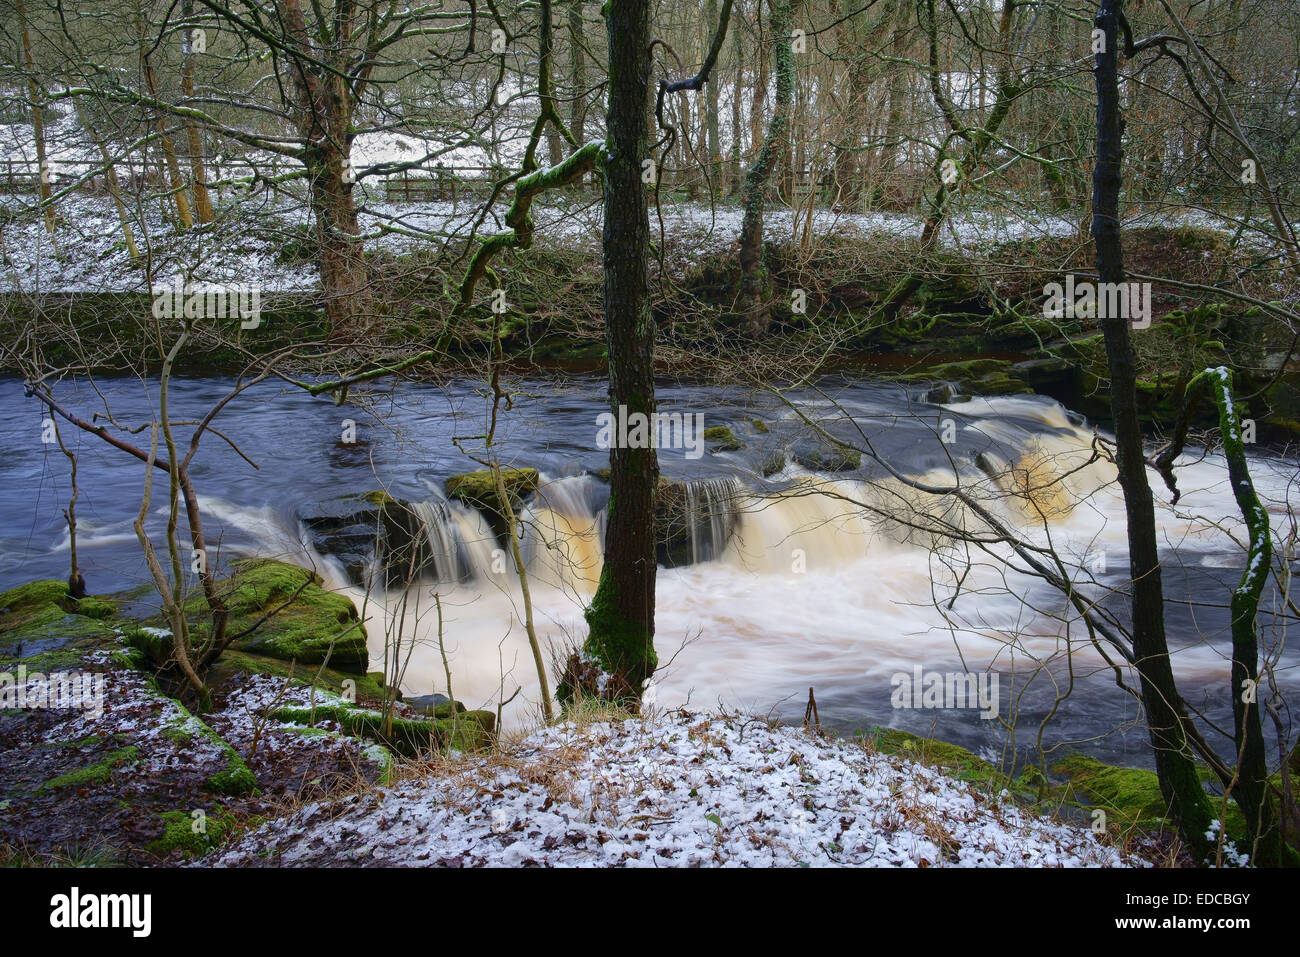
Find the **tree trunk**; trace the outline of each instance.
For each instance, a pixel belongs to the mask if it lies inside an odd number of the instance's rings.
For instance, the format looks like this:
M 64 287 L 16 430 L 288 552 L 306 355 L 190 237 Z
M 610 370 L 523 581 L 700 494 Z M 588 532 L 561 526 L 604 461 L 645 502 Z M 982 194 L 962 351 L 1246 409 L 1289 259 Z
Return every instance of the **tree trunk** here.
M 28 89 L 32 104 L 32 122 L 34 142 L 37 160 L 39 198 L 44 206 L 44 217 L 47 230 L 51 237 L 55 236 L 56 216 L 52 201 L 51 174 L 47 165 L 44 129 L 44 114 L 39 102 L 42 98 L 41 85 L 36 77 L 29 27 L 23 2 L 19 0 L 16 4 L 16 12 L 20 27 Z
M 710 184 L 712 192 L 716 195 L 725 193 L 724 171 L 720 143 L 719 102 L 718 82 L 711 76 L 705 88 L 706 134 L 706 146 L 709 158 Z M 718 7 L 717 0 L 707 0 L 706 5 L 704 27 L 704 42 L 706 49 L 709 42 L 709 32 L 718 21 Z
M 159 142 L 164 161 L 166 174 L 170 184 L 170 194 L 175 205 L 179 229 L 190 229 L 193 225 L 193 217 L 171 135 L 167 131 L 166 115 L 162 110 L 153 109 L 159 136 Z M 137 26 L 140 64 L 148 95 L 155 101 L 159 99 L 159 89 L 151 61 L 145 20 L 142 9 L 137 3 Z
M 746 175 L 742 203 L 744 213 L 739 241 L 740 286 L 738 304 L 755 338 L 766 333 L 771 321 L 766 285 L 766 275 L 762 263 L 764 203 L 766 189 L 788 133 L 790 108 L 794 84 L 794 64 L 790 30 L 791 0 L 772 0 L 773 68 L 776 74 L 776 108 L 760 147 Z
M 194 199 L 194 209 L 198 223 L 212 222 L 213 214 L 207 184 L 201 135 L 197 124 L 191 119 L 185 119 L 184 124 L 188 149 Z M 190 34 L 187 28 L 182 40 L 182 60 L 181 83 L 184 96 L 191 99 L 195 94 L 194 67 L 195 56 Z M 193 11 L 192 0 L 186 0 L 182 5 L 182 18 L 187 22 L 192 21 Z
M 119 179 L 112 159 L 102 139 L 93 128 L 80 100 L 75 100 L 74 103 L 81 126 L 96 147 L 105 167 L 105 180 L 107 188 L 114 202 L 122 232 L 123 241 L 127 248 L 132 264 L 138 264 L 141 258 L 135 239 L 128 212 L 122 196 Z
M 584 50 L 583 5 L 582 0 L 571 0 L 568 12 L 568 25 L 572 99 L 570 106 L 570 131 L 573 135 L 579 148 L 585 144 L 585 128 L 587 107 L 586 94 L 587 81 L 586 74 L 586 59 Z
M 1185 841 L 1202 862 L 1208 850 L 1207 833 L 1213 818 L 1206 793 L 1202 788 L 1184 729 L 1186 713 L 1172 673 L 1164 626 L 1162 581 L 1152 494 L 1147 477 L 1138 413 L 1135 362 L 1127 316 L 1107 316 L 1100 321 L 1106 345 L 1119 477 L 1125 500 L 1132 594 L 1131 600 L 1133 647 L 1162 796 Z M 1118 64 L 1123 0 L 1102 0 L 1094 24 L 1105 32 L 1104 51 L 1096 55 L 1097 125 L 1097 157 L 1093 181 L 1093 233 L 1099 278 L 1102 283 L 1123 283 L 1124 273 L 1119 214 L 1121 184 L 1123 123 L 1119 101 Z
M 908 93 L 907 88 L 907 74 L 901 63 L 891 62 L 886 68 L 887 76 L 888 111 L 879 161 L 880 176 L 887 182 L 894 172 L 897 165 L 900 151 L 904 110 Z M 893 10 L 895 16 L 890 49 L 893 58 L 902 58 L 906 52 L 910 6 L 898 2 Z
M 609 363 L 611 413 L 652 415 L 656 408 L 653 369 L 654 324 L 649 301 L 649 219 L 641 162 L 649 155 L 650 0 L 610 0 L 607 10 L 609 70 L 603 228 L 604 306 Z M 623 448 L 615 441 L 610 450 L 611 484 L 604 563 L 596 593 L 585 615 L 590 630 L 584 648 L 609 677 L 602 695 L 637 710 L 643 685 L 658 665 L 653 642 L 656 571 L 653 513 L 659 470 L 655 448 Z M 568 683 L 568 697 L 578 690 Z
M 742 29 L 738 23 L 732 33 L 736 68 L 735 82 L 732 101 L 731 148 L 731 167 L 729 176 L 732 196 L 738 193 L 741 185 L 742 147 L 742 101 L 745 71 L 745 52 Z M 737 19 L 741 16 L 737 7 Z
M 366 271 L 356 209 L 352 197 L 352 185 L 345 174 L 347 159 L 336 149 L 319 149 L 307 164 L 312 205 L 317 222 L 320 280 L 330 338 L 338 339 L 359 331 L 358 319 L 364 313 L 367 288 Z

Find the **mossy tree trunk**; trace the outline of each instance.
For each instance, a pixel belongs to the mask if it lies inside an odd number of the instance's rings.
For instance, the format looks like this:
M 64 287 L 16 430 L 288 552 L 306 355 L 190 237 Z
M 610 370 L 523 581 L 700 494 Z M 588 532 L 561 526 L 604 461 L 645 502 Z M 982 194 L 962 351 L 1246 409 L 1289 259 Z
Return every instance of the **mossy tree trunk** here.
M 725 194 L 724 168 L 720 144 L 719 99 L 718 83 L 710 79 L 706 87 L 705 107 L 706 113 L 706 144 L 709 157 L 710 187 L 715 194 Z M 706 0 L 704 25 L 706 30 L 718 21 L 718 7 L 717 0 Z
M 650 0 L 610 0 L 606 14 L 609 54 L 609 82 L 606 149 L 604 156 L 603 299 L 609 362 L 609 407 L 617 417 L 621 405 L 631 414 L 651 415 L 655 410 L 653 367 L 654 324 L 650 306 L 648 269 L 650 232 L 642 163 L 649 155 Z M 590 630 L 583 649 L 609 677 L 603 683 L 603 696 L 637 710 L 643 685 L 658 665 L 653 641 L 656 573 L 653 513 L 659 470 L 655 448 L 621 448 L 615 443 L 610 452 L 611 484 L 604 563 L 595 595 L 585 615 Z M 563 693 L 571 699 L 577 690 L 569 684 Z
M 1201 861 L 1206 857 L 1212 816 L 1209 801 L 1200 781 L 1185 730 L 1187 715 L 1174 679 L 1167 644 L 1163 611 L 1164 601 L 1153 498 L 1148 481 L 1138 414 L 1135 359 L 1127 317 L 1109 316 L 1101 320 L 1109 369 L 1119 478 L 1125 501 L 1132 593 L 1131 598 L 1133 649 L 1162 796 L 1186 843 Z M 1094 24 L 1104 32 L 1104 50 L 1096 55 L 1095 78 L 1097 97 L 1097 155 L 1093 183 L 1093 232 L 1097 253 L 1096 259 L 1100 282 L 1123 283 L 1124 273 L 1119 211 L 1121 185 L 1123 120 L 1121 114 L 1118 74 L 1123 0 L 1102 0 Z
M 1244 449 L 1239 418 L 1234 407 L 1228 369 L 1221 367 L 1202 373 L 1208 378 L 1218 407 L 1221 434 L 1233 493 L 1247 526 L 1249 537 L 1247 566 L 1230 602 L 1233 652 L 1230 683 L 1234 721 L 1234 739 L 1238 755 L 1237 781 L 1232 793 L 1245 818 L 1248 835 L 1255 848 L 1252 858 L 1256 864 L 1275 865 L 1282 863 L 1280 836 L 1269 793 L 1267 761 L 1258 699 L 1258 639 L 1256 621 L 1259 600 L 1270 572 L 1272 557 L 1271 531 L 1267 512 L 1254 490 Z
M 571 95 L 569 127 L 577 144 L 584 144 L 587 106 L 586 92 L 587 84 L 586 59 L 584 47 L 583 6 L 582 0 L 570 0 L 568 11 L 568 36 L 571 86 L 572 90 Z
M 741 272 L 738 305 L 748 324 L 751 334 L 757 337 L 767 333 L 771 320 L 767 276 L 762 261 L 765 196 L 771 177 L 788 135 L 795 80 L 794 58 L 791 34 L 791 0 L 771 0 L 771 26 L 773 38 L 772 67 L 776 77 L 776 104 L 760 147 L 746 174 L 742 195 L 743 217 L 739 241 L 739 263 Z

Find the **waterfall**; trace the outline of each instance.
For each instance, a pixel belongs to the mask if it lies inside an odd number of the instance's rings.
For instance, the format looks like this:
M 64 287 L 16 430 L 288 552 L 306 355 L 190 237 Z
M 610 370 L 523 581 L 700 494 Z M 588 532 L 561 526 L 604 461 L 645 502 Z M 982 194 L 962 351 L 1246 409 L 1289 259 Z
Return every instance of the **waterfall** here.
M 726 549 L 737 524 L 744 488 L 737 479 L 697 480 L 686 483 L 685 496 L 689 530 L 691 563 L 696 564 L 718 558 Z
M 439 497 L 424 501 L 410 503 L 410 508 L 418 524 L 423 552 L 421 556 L 421 576 L 424 580 L 444 584 L 467 582 L 490 571 L 494 561 L 494 551 L 498 546 L 495 535 L 478 511 Z

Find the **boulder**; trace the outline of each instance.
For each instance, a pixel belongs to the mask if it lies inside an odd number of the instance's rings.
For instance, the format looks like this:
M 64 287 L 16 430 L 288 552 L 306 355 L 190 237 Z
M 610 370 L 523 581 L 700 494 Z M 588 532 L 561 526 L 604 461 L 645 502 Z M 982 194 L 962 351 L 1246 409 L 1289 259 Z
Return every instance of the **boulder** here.
M 320 576 L 310 570 L 268 559 L 251 559 L 233 563 L 233 576 L 219 584 L 229 610 L 228 635 L 245 630 L 269 612 L 275 612 L 249 636 L 234 643 L 233 647 L 277 659 L 297 661 L 300 665 L 323 663 L 328 652 L 330 667 L 350 674 L 365 675 L 369 658 L 365 629 L 350 598 L 324 590 Z M 200 594 L 186 603 L 186 614 L 199 621 L 207 619 L 207 605 Z
M 809 471 L 834 472 L 855 471 L 861 467 L 861 454 L 858 450 L 839 446 L 816 447 L 802 446 L 793 453 L 794 460 Z
M 524 498 L 536 491 L 539 484 L 539 471 L 534 468 L 501 468 L 501 475 L 508 501 L 502 501 L 498 493 L 495 478 L 491 470 L 484 470 L 452 476 L 445 481 L 446 497 L 481 511 L 492 529 L 502 537 L 506 532 L 505 514 L 519 510 Z

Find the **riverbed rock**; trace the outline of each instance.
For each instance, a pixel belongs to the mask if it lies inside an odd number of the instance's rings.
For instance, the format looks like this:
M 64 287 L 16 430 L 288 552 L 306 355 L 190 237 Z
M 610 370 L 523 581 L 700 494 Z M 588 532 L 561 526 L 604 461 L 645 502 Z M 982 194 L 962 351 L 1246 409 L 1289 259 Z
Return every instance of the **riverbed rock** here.
M 234 643 L 232 647 L 283 660 L 292 660 L 304 665 L 321 664 L 327 656 L 331 668 L 357 675 L 365 675 L 368 658 L 365 629 L 350 598 L 324 590 L 321 576 L 307 569 L 268 559 L 251 559 L 233 563 L 233 575 L 218 586 L 224 592 L 230 615 L 226 632 L 233 635 L 251 626 L 269 612 L 275 612 L 249 636 Z M 187 614 L 201 622 L 207 617 L 206 604 L 200 594 L 185 605 Z
M 855 471 L 861 467 L 861 454 L 858 450 L 836 446 L 817 447 L 807 445 L 798 447 L 792 454 L 796 462 L 810 471 L 825 472 L 834 472 Z
M 735 451 L 745 448 L 744 443 L 740 442 L 729 427 L 723 426 L 717 426 L 704 429 L 703 437 L 708 445 L 708 451 L 714 453 L 728 451 Z
M 666 567 L 676 567 L 713 559 L 722 553 L 735 530 L 737 515 L 732 504 L 737 486 L 725 480 L 696 480 L 686 482 L 660 478 L 655 503 L 656 539 L 656 562 Z
M 501 468 L 501 476 L 505 488 L 507 501 L 501 501 L 492 470 L 484 470 L 452 476 L 445 481 L 445 488 L 448 499 L 458 501 L 482 512 L 490 527 L 500 536 L 504 536 L 507 530 L 505 517 L 508 511 L 515 512 L 521 507 L 523 500 L 537 490 L 539 483 L 539 471 L 535 468 Z
M 314 548 L 322 555 L 330 557 L 341 563 L 350 582 L 363 587 L 375 552 L 380 531 L 380 510 L 377 502 L 360 495 L 350 495 L 302 504 L 296 509 L 296 516 L 308 535 Z

